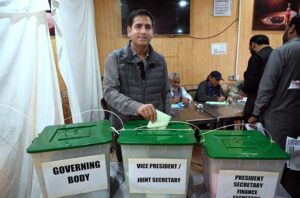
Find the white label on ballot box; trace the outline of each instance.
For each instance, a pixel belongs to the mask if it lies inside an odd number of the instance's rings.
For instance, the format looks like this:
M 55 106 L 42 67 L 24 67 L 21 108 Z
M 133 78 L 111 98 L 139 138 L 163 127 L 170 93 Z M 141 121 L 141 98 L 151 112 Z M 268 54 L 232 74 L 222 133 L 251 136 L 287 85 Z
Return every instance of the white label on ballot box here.
M 49 162 L 42 163 L 42 168 L 44 175 L 45 183 L 47 191 L 49 197 L 60 197 L 64 196 L 90 192 L 100 190 L 107 189 L 108 187 L 105 156 L 104 154 L 100 155 L 95 155 L 91 156 L 74 158 Z
M 185 194 L 186 190 L 187 159 L 171 159 L 149 158 L 128 158 L 129 174 L 129 193 L 148 193 L 171 194 Z
M 253 171 L 249 171 L 227 170 L 220 170 L 218 180 L 217 197 L 231 197 L 235 198 L 240 197 L 274 197 L 276 189 L 279 173 L 277 172 Z

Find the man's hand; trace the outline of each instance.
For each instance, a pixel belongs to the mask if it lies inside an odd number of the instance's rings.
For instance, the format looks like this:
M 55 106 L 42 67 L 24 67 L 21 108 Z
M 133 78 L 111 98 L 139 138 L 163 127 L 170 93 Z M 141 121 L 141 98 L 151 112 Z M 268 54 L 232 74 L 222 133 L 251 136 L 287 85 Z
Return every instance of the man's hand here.
M 189 99 L 187 98 L 183 98 L 182 101 L 185 105 L 188 104 L 189 104 Z
M 180 102 L 179 98 L 173 98 L 171 101 L 172 104 L 176 104 Z
M 149 120 L 153 122 L 156 121 L 157 117 L 156 112 L 156 110 L 152 104 L 142 104 L 138 109 L 137 113 L 147 120 Z
M 239 95 L 243 97 L 247 97 L 247 94 L 241 90 L 238 92 Z
M 227 102 L 232 103 L 233 101 L 232 97 L 228 96 L 227 98 Z
M 225 101 L 225 97 L 223 96 L 219 97 L 218 96 L 218 101 L 221 102 Z
M 255 124 L 256 123 L 258 119 L 256 117 L 252 116 L 248 119 L 248 123 L 251 124 Z
M 242 100 L 243 98 L 243 96 L 242 95 L 238 95 L 237 98 L 237 100 Z

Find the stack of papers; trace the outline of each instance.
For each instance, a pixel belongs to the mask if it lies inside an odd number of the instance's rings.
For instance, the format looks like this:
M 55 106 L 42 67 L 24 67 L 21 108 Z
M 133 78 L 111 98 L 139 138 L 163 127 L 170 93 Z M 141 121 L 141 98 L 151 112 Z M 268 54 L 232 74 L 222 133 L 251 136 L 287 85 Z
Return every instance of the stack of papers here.
M 206 101 L 206 104 L 213 105 L 228 105 L 228 102 L 226 101 L 221 102 L 217 101 Z
M 183 102 L 182 102 L 175 104 L 171 104 L 171 108 L 175 109 L 180 108 L 185 106 Z
M 181 107 L 177 104 L 171 104 L 171 108 L 173 109 L 177 109 Z
M 156 110 L 157 116 L 157 120 L 154 122 L 149 121 L 148 125 L 146 126 L 149 128 L 156 128 L 165 129 L 171 119 L 171 116 L 164 113 L 158 110 Z

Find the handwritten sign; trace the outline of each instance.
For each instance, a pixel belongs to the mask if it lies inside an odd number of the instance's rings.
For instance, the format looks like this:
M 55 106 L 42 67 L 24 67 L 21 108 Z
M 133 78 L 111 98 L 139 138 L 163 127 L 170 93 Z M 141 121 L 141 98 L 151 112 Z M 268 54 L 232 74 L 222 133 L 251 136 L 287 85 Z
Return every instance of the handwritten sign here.
M 48 195 L 48 197 L 60 197 L 69 195 L 73 195 L 81 193 L 85 193 L 100 190 L 107 189 L 108 187 L 107 175 L 106 168 L 105 156 L 103 153 L 102 155 L 98 155 L 68 159 L 43 163 L 42 164 L 42 168 L 44 175 L 45 183 Z
M 276 189 L 279 173 L 277 172 L 252 171 L 247 171 L 227 170 L 220 170 L 219 172 L 217 192 L 217 197 L 231 197 L 235 198 L 244 197 L 251 197 L 255 198 L 262 197 L 274 197 Z
M 141 158 L 137 159 L 133 158 L 128 159 L 129 181 L 129 189 L 130 193 L 148 193 L 171 194 L 185 194 L 186 190 L 187 164 L 187 159 L 177 159 Z

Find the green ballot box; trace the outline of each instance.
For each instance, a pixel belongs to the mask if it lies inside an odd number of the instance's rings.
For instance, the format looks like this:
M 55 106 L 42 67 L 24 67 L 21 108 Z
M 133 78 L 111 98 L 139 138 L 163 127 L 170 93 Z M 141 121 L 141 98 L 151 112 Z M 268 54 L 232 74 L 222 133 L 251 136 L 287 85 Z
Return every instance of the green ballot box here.
M 149 129 L 142 127 L 147 125 L 147 121 L 130 121 L 125 126 L 125 130 L 121 131 L 118 141 L 121 145 L 123 158 L 124 170 L 127 191 L 130 197 L 169 197 L 184 198 L 186 197 L 192 153 L 193 147 L 196 141 L 194 137 L 194 132 L 187 124 L 175 123 L 170 123 L 165 129 L 157 129 L 153 128 Z
M 239 131 L 221 130 L 208 133 L 204 131 L 202 136 L 204 165 L 204 174 L 205 184 L 210 193 L 210 197 L 274 197 L 277 189 L 286 160 L 289 159 L 289 155 L 280 148 L 279 145 L 264 136 L 261 132 L 255 131 Z
M 62 125 L 48 126 L 33 140 L 32 144 L 28 147 L 27 152 L 32 155 L 32 159 L 40 184 L 43 195 L 43 197 L 76 197 L 84 198 L 109 197 L 109 191 L 110 146 L 112 138 L 112 134 L 110 128 L 110 123 L 107 121 L 98 121 L 100 122 L 82 123 L 78 124 Z

